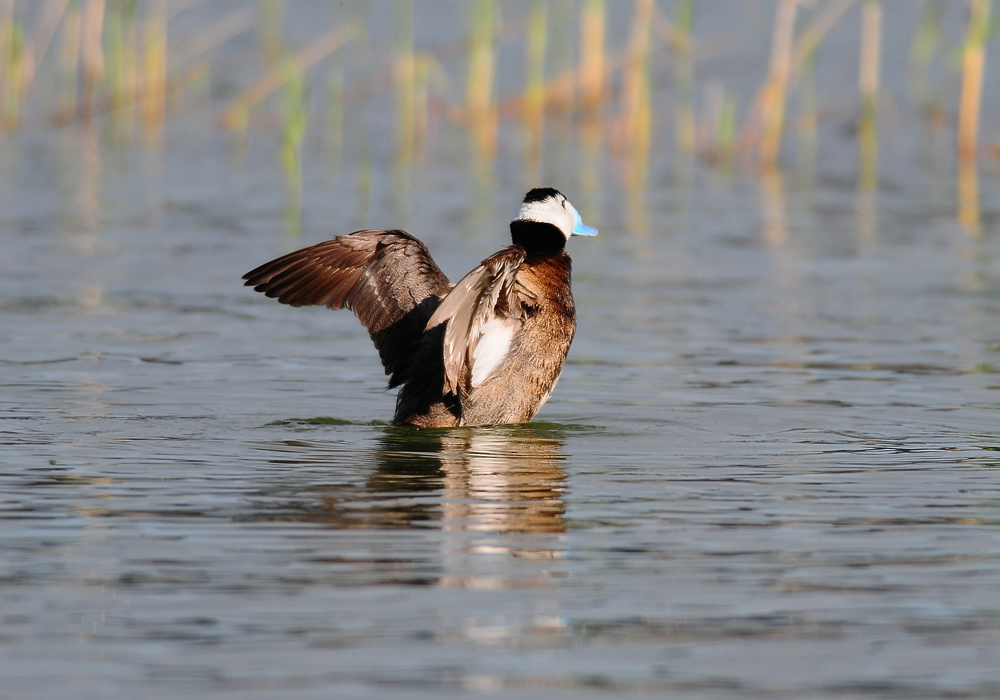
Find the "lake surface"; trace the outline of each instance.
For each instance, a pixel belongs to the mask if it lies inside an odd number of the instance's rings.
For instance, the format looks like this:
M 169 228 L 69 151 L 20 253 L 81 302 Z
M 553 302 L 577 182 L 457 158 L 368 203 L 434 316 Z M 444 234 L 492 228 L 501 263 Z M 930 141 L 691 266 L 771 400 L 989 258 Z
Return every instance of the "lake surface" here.
M 725 173 L 656 145 L 638 195 L 619 179 L 621 163 L 602 150 L 596 183 L 581 182 L 571 142 L 560 151 L 558 117 L 543 172 L 601 231 L 599 238 L 571 241 L 579 329 L 558 389 L 532 425 L 420 432 L 389 427 L 394 402 L 367 334 L 350 313 L 283 307 L 242 286 L 241 273 L 288 250 L 364 226 L 402 226 L 423 239 L 453 281 L 507 241 L 506 225 L 530 183 L 521 168 L 517 128 L 503 126 L 492 174 L 473 173 L 465 137 L 444 127 L 437 157 L 404 168 L 392 159 L 392 121 L 377 109 L 392 93 L 364 102 L 372 121 L 361 138 L 348 123 L 344 162 L 331 166 L 320 136 L 306 136 L 300 222 L 289 225 L 287 180 L 275 153 L 281 136 L 261 127 L 244 141 L 216 127 L 216 103 L 169 120 L 159 148 L 116 146 L 102 125 L 26 128 L 0 144 L 0 698 L 359 698 L 366 697 L 982 698 L 1000 695 L 1000 214 L 995 161 L 980 172 L 981 231 L 958 224 L 954 172 L 897 155 L 920 150 L 920 128 L 901 127 L 886 140 L 877 188 L 858 190 L 853 132 L 835 120 L 824 133 L 823 158 L 812 174 Z M 370 144 L 368 182 L 358 176 L 359 138 Z M 905 46 L 910 26 L 885 40 Z

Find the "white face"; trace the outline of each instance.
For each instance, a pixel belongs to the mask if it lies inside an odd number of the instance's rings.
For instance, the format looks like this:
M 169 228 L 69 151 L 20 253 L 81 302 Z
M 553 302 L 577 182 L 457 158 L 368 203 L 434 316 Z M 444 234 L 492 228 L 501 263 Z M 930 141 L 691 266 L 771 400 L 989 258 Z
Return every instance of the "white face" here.
M 568 240 L 571 235 L 585 235 L 592 236 L 597 234 L 596 229 L 583 225 L 579 214 L 570 202 L 560 193 L 552 197 L 548 197 L 543 200 L 523 203 L 518 213 L 517 220 L 538 222 L 551 224 L 557 227 Z

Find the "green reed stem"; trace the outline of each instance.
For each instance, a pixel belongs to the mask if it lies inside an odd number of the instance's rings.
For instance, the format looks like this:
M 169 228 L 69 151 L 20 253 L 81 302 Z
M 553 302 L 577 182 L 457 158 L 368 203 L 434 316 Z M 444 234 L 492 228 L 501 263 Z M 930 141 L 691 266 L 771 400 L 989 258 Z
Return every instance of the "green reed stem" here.
M 694 100 L 694 85 L 692 39 L 692 33 L 694 17 L 694 0 L 679 0 L 675 5 L 674 28 L 677 34 L 677 40 L 672 42 L 674 57 L 674 77 L 677 94 L 675 114 L 675 143 L 678 150 L 683 153 L 692 153 L 696 148 L 697 139 Z
M 877 128 L 878 100 L 880 77 L 880 54 L 882 7 L 879 0 L 865 0 L 862 6 L 862 23 L 859 65 L 859 90 L 861 101 L 861 110 L 858 135 L 859 140 L 860 186 L 866 189 L 874 189 L 877 181 L 878 130 Z
M 415 122 L 415 94 L 416 64 L 413 46 L 412 0 L 396 0 L 396 45 L 394 66 L 397 106 L 397 141 L 396 146 L 397 162 L 402 165 L 407 165 L 412 161 L 413 153 Z
M 494 100 L 495 40 L 495 17 L 496 13 L 495 0 L 475 0 L 472 6 L 472 18 L 469 40 L 468 70 L 466 88 L 466 119 L 473 133 L 473 140 L 481 155 L 492 155 L 495 150 L 497 118 Z

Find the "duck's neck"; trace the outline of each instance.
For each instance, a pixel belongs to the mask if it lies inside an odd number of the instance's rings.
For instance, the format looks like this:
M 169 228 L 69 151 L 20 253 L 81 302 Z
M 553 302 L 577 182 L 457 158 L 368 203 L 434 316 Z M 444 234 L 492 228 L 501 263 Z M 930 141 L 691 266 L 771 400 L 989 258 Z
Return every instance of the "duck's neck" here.
M 566 238 L 560 229 L 551 224 L 524 220 L 515 220 L 510 223 L 511 237 L 514 244 L 524 248 L 530 255 L 549 255 L 558 253 L 565 248 Z

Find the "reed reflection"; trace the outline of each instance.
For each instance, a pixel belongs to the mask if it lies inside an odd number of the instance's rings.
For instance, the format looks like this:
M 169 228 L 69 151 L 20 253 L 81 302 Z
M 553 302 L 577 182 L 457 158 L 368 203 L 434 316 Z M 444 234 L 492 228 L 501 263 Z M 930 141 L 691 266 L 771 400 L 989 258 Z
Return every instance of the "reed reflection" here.
M 776 246 L 783 246 L 787 241 L 785 194 L 782 175 L 778 169 L 765 169 L 760 172 L 760 189 L 764 232 L 766 241 L 770 244 Z
M 967 231 L 973 234 L 980 234 L 981 228 L 977 163 L 973 160 L 959 161 L 957 186 L 958 202 L 958 220 Z

